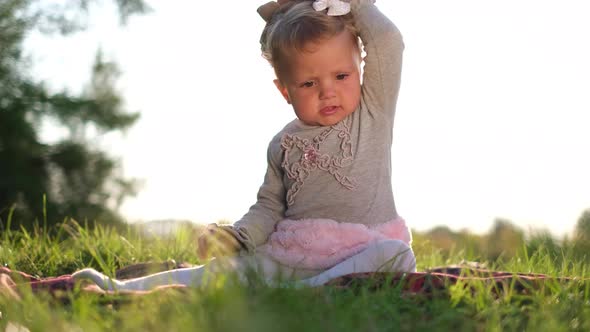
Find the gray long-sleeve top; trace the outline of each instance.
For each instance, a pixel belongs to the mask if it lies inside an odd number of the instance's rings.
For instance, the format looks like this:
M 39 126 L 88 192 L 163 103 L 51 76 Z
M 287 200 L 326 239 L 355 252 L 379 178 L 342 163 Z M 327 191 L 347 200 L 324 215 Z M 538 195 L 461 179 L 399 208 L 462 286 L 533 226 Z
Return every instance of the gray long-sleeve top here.
M 270 142 L 267 155 L 268 166 L 264 181 L 258 192 L 257 201 L 242 218 L 229 229 L 247 249 L 251 250 L 266 242 L 278 222 L 284 219 L 328 218 L 341 222 L 357 223 L 369 225 L 390 221 L 397 217 L 392 190 L 391 177 L 391 158 L 392 132 L 401 74 L 403 46 L 402 36 L 396 26 L 373 5 L 373 0 L 352 0 L 351 4 L 353 17 L 365 50 L 364 66 L 360 104 L 356 110 L 340 122 L 330 127 L 306 125 L 297 119 L 285 126 Z

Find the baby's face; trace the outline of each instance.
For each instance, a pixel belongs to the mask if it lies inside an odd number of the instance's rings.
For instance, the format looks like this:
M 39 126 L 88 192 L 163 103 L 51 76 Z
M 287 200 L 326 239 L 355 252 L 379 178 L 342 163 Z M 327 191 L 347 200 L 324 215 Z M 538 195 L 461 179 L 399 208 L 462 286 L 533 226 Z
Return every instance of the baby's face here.
M 348 31 L 344 31 L 334 37 L 306 45 L 305 51 L 289 54 L 285 59 L 288 64 L 289 70 L 281 76 L 281 80 L 275 80 L 275 84 L 288 103 L 292 105 L 297 117 L 306 124 L 311 125 L 330 126 L 337 123 L 356 110 L 360 102 L 360 53 L 356 44 Z

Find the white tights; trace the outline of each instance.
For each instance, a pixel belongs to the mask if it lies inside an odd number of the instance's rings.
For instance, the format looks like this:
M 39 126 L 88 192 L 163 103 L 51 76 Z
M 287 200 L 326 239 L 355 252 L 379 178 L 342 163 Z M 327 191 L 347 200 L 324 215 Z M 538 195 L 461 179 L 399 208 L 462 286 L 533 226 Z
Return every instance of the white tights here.
M 309 286 L 313 287 L 322 285 L 332 279 L 352 273 L 373 272 L 379 271 L 386 272 L 414 272 L 416 268 L 415 256 L 411 248 L 403 242 L 398 240 L 383 240 L 370 245 L 364 250 L 327 270 L 304 270 L 281 265 L 270 258 L 259 253 L 249 256 L 215 259 L 206 265 L 166 271 L 142 277 L 126 280 L 119 280 L 113 279 L 91 268 L 81 270 L 76 272 L 72 275 L 75 280 L 89 279 L 105 290 L 131 291 L 136 290 L 149 290 L 159 286 L 178 284 L 193 287 L 203 286 L 220 274 L 235 272 L 240 282 L 247 282 L 247 272 L 252 270 L 271 284 L 282 278 L 295 279 L 298 285 Z

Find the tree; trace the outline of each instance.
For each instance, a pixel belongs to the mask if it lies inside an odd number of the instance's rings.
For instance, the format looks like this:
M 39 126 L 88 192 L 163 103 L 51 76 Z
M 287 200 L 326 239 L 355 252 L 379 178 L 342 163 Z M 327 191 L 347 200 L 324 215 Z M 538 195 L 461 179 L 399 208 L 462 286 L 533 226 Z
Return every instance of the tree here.
M 581 215 L 578 219 L 575 230 L 575 238 L 577 241 L 584 242 L 590 245 L 590 209 L 586 209 L 588 210 L 583 211 Z
M 35 220 L 42 220 L 46 214 L 49 225 L 58 222 L 67 216 L 83 220 L 117 223 L 121 220 L 116 211 L 125 197 L 135 192 L 135 182 L 120 176 L 120 168 L 116 160 L 93 146 L 86 129 L 92 128 L 101 133 L 123 130 L 133 125 L 139 117 L 139 113 L 130 113 L 123 110 L 123 100 L 114 87 L 119 71 L 116 64 L 105 61 L 98 51 L 88 87 L 79 95 L 51 91 L 41 82 L 34 79 L 29 71 L 29 61 L 23 50 L 23 42 L 28 33 L 36 29 L 47 34 L 70 34 L 84 29 L 84 23 L 91 10 L 92 0 L 71 0 L 61 7 L 51 6 L 40 0 L 0 0 L 0 227 L 4 227 L 10 213 L 14 212 L 11 224 L 31 227 Z M 54 144 L 43 143 L 39 137 L 39 129 L 43 123 L 50 120 L 68 129 L 68 137 Z M 143 0 L 115 0 L 122 24 L 132 15 L 149 11 Z
M 524 232 L 509 220 L 500 218 L 496 218 L 487 238 L 488 255 L 492 261 L 494 261 L 501 257 L 508 258 L 514 257 L 523 246 L 525 242 L 524 236 Z

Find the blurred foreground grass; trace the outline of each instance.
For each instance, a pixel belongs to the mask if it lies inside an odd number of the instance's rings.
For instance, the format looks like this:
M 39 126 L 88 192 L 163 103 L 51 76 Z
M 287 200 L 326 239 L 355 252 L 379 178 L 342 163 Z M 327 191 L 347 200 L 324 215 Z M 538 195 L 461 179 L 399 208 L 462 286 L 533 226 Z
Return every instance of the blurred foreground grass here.
M 179 293 L 157 293 L 132 299 L 73 292 L 69 304 L 62 304 L 46 296 L 26 294 L 21 302 L 0 296 L 0 331 L 5 331 L 7 325 L 26 327 L 31 331 L 99 331 L 106 330 L 129 331 L 311 331 L 486 330 L 590 331 L 590 282 L 549 283 L 543 288 L 526 295 L 518 294 L 509 291 L 494 297 L 489 286 L 473 284 L 475 291 L 469 291 L 461 284 L 449 287 L 449 291 L 434 297 L 403 295 L 398 287 L 385 287 L 377 290 L 361 287 L 342 289 L 331 287 L 312 289 L 275 289 L 259 285 L 240 287 L 221 281 L 218 286 Z M 44 277 L 70 273 L 84 267 L 93 267 L 112 275 L 118 268 L 139 262 L 171 260 L 198 263 L 192 229 L 180 229 L 173 237 L 147 237 L 130 226 L 127 230 L 116 230 L 106 227 L 81 227 L 71 221 L 49 233 L 40 227 L 33 231 L 5 231 L 0 236 L 0 262 L 11 268 Z M 494 269 L 528 273 L 543 273 L 558 277 L 590 278 L 585 255 L 563 247 L 558 255 L 550 248 L 525 246 L 512 257 L 483 261 L 481 253 L 474 252 L 458 243 L 448 252 L 434 246 L 431 241 L 419 235 L 414 240 L 419 272 L 431 267 L 476 260 Z

